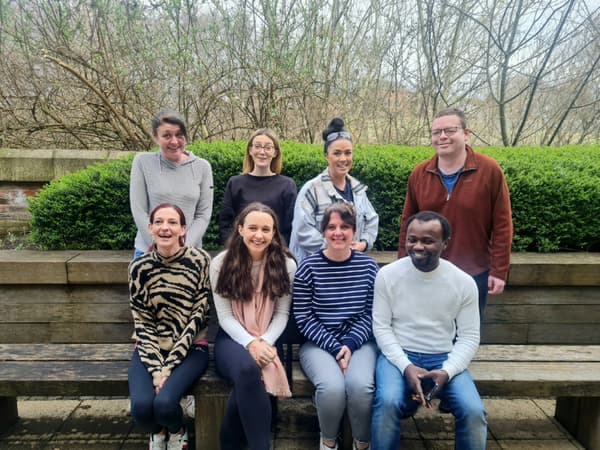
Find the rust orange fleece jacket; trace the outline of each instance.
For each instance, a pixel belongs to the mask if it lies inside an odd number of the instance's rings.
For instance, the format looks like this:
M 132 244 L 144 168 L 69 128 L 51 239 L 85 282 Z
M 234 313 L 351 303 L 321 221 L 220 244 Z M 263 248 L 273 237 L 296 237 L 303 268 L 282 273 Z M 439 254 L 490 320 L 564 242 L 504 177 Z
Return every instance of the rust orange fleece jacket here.
M 501 168 L 495 160 L 485 155 L 473 151 L 471 147 L 466 146 L 467 156 L 464 166 L 452 191 L 449 196 L 438 169 L 438 155 L 417 165 L 409 177 L 407 191 L 402 216 L 398 252 L 399 257 L 406 256 L 405 241 L 406 237 L 405 228 L 406 220 L 415 213 L 426 210 L 434 211 L 446 217 L 452 226 L 452 235 L 449 243 L 441 256 L 450 261 L 472 276 L 490 270 L 490 275 L 506 280 L 508 274 L 513 231 L 510 197 L 507 184 Z

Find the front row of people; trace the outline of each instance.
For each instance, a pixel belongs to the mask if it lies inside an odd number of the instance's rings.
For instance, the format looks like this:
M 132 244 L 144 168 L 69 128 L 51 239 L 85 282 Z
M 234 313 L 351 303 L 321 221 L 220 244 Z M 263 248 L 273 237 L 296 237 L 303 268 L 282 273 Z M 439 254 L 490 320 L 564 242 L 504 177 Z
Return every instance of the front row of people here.
M 374 259 L 352 248 L 357 221 L 352 205 L 337 202 L 326 209 L 321 228 L 327 247 L 303 260 L 298 268 L 280 234 L 276 214 L 264 204 L 251 203 L 238 216 L 225 250 L 211 261 L 206 252 L 183 244 L 186 231 L 185 216 L 177 206 L 163 203 L 152 210 L 148 230 L 154 241 L 153 250 L 129 264 L 131 304 L 135 328 L 136 345 L 129 372 L 132 418 L 151 435 L 150 450 L 187 450 L 187 434 L 179 401 L 208 367 L 206 334 L 211 286 L 219 327 L 215 341 L 215 363 L 218 373 L 233 384 L 220 434 L 220 449 L 269 450 L 272 413 L 270 397 L 290 397 L 287 377 L 274 345 L 287 325 L 290 311 L 306 341 L 300 348 L 300 365 L 315 387 L 315 401 L 321 433 L 320 450 L 338 448 L 339 427 L 345 410 L 349 416 L 355 449 L 398 449 L 401 419 L 412 415 L 420 405 L 432 408 L 432 399 L 438 397 L 455 417 L 456 449 L 485 449 L 487 426 L 485 409 L 467 368 L 479 345 L 479 320 L 477 286 L 471 277 L 439 256 L 450 238 L 450 225 L 444 217 L 432 212 L 419 212 L 406 222 L 406 245 L 408 256 L 379 269 Z

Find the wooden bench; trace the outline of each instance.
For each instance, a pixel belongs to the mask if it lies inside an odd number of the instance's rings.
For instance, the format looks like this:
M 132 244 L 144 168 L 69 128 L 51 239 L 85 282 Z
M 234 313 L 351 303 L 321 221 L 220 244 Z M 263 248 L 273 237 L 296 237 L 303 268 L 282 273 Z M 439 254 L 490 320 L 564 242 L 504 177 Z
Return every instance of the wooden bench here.
M 6 428 L 18 419 L 17 396 L 128 396 L 127 369 L 132 350 L 131 325 L 126 280 L 126 270 L 131 254 L 126 252 L 23 252 L 0 251 L 0 408 L 1 426 Z M 600 448 L 600 265 L 600 255 L 515 255 L 506 295 L 490 298 L 485 321 L 481 348 L 470 368 L 482 396 L 557 398 L 556 418 L 587 448 Z M 195 421 L 196 449 L 218 449 L 218 431 L 230 387 L 217 377 L 212 366 L 193 389 L 197 408 Z M 312 396 L 313 388 L 292 357 L 292 391 L 295 396 Z M 382 265 L 394 259 L 393 254 L 375 254 Z

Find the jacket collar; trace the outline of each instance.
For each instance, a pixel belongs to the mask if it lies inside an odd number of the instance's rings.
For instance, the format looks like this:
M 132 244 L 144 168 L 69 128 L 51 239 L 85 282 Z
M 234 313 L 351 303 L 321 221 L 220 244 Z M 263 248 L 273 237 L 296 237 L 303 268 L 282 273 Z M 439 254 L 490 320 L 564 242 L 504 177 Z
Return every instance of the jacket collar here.
M 477 170 L 478 166 L 477 164 L 476 155 L 472 148 L 468 145 L 466 145 L 467 158 L 466 158 L 464 166 L 461 172 Z M 427 163 L 426 169 L 428 172 L 439 173 L 438 168 L 438 162 L 439 158 L 436 154 L 434 157 L 430 159 L 428 165 Z

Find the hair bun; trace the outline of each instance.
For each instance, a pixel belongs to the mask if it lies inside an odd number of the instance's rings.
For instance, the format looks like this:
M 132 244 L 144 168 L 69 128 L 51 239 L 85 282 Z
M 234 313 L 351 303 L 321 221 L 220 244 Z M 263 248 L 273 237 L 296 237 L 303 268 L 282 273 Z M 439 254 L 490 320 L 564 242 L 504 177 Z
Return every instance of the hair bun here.
M 323 140 L 326 141 L 328 135 L 335 132 L 339 132 L 344 130 L 345 123 L 343 119 L 340 117 L 334 117 L 330 122 L 327 128 L 323 131 L 322 136 Z

